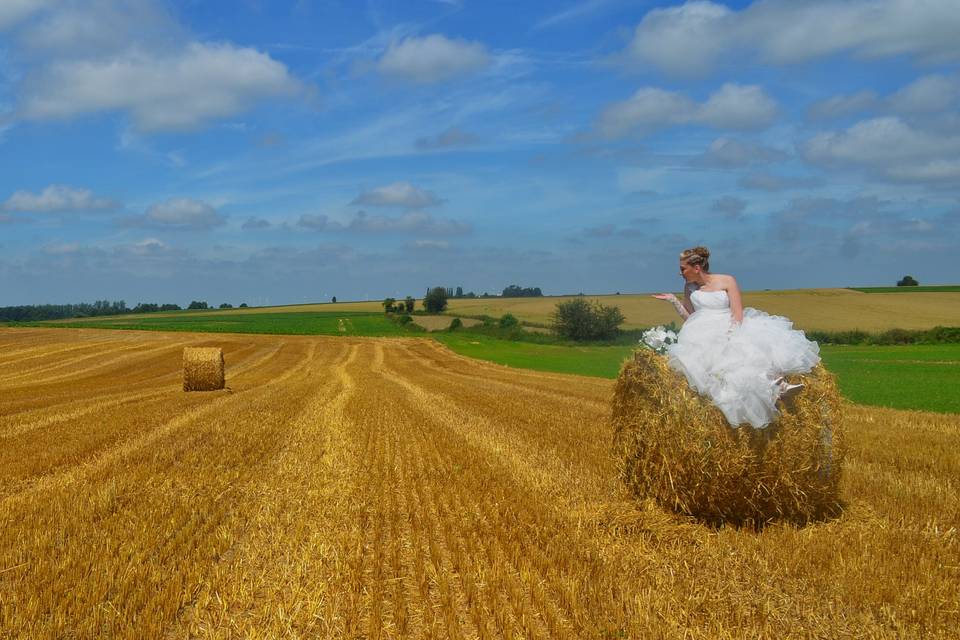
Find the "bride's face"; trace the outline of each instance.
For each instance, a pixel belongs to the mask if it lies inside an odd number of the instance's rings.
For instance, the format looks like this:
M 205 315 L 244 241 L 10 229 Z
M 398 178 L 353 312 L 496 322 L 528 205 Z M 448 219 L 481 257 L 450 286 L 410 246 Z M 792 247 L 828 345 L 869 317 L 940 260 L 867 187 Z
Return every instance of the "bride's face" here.
M 698 281 L 701 271 L 699 267 L 692 266 L 684 261 L 680 261 L 680 272 L 685 281 L 690 282 L 694 282 Z

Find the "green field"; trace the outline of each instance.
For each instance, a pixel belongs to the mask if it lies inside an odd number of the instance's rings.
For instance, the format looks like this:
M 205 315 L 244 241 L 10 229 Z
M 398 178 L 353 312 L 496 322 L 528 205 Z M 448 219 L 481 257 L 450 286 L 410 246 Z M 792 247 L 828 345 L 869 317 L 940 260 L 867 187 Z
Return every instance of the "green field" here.
M 823 346 L 821 351 L 826 367 L 837 375 L 843 395 L 855 402 L 869 405 L 953 413 L 960 413 L 960 344 L 940 345 L 874 346 Z M 449 334 L 437 338 L 457 353 L 510 366 L 556 372 L 615 378 L 624 359 L 632 353 L 633 347 L 571 347 L 513 342 L 463 334 Z
M 865 293 L 916 293 L 920 292 L 935 293 L 951 293 L 960 292 L 960 285 L 935 285 L 933 286 L 875 287 L 850 287 L 849 290 Z

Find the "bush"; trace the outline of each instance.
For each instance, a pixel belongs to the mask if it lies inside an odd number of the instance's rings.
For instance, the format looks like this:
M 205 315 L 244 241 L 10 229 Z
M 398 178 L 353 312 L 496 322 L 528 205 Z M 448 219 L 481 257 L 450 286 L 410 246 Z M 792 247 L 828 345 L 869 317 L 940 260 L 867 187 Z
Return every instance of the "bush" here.
M 399 324 L 404 325 L 411 323 L 413 321 L 411 316 L 406 314 L 405 314 L 394 317 Z
M 454 318 L 449 326 L 449 330 L 453 331 L 454 330 L 462 328 L 463 324 L 460 318 Z
M 500 318 L 498 324 L 499 328 L 504 329 L 515 327 L 519 325 L 519 321 L 516 317 L 509 313 L 507 313 Z
M 916 279 L 909 275 L 905 275 L 901 280 L 897 281 L 896 285 L 899 287 L 906 286 L 918 286 L 919 282 Z
M 624 322 L 624 317 L 618 307 L 602 305 L 599 301 L 589 301 L 581 297 L 558 303 L 552 317 L 552 327 L 555 333 L 564 338 L 580 341 L 585 340 L 609 340 L 615 338 L 619 332 L 619 325 Z
M 406 296 L 405 301 L 404 299 L 403 305 L 405 310 L 408 314 L 414 312 L 415 303 L 415 299 L 410 296 Z
M 423 303 L 425 310 L 431 313 L 440 313 L 446 309 L 448 296 L 446 290 L 442 287 L 434 287 L 428 292 L 424 298 Z

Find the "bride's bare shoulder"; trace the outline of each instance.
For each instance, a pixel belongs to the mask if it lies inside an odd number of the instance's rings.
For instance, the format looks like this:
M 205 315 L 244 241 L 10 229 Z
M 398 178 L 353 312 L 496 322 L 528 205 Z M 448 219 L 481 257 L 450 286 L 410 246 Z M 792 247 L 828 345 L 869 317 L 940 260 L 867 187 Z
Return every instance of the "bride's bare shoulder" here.
M 736 279 L 732 275 L 724 274 L 712 274 L 716 281 L 721 284 L 725 288 L 732 285 L 736 285 Z

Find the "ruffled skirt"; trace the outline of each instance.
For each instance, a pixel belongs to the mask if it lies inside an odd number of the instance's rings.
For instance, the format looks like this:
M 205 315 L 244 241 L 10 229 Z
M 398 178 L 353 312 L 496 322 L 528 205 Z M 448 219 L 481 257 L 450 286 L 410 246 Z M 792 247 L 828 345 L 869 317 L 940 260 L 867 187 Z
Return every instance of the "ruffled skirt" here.
M 724 414 L 731 426 L 748 423 L 757 429 L 766 426 L 776 418 L 779 389 L 774 380 L 783 375 L 809 372 L 820 360 L 818 343 L 807 340 L 803 332 L 795 329 L 788 318 L 773 316 L 752 308 L 745 308 L 743 322 L 734 328 L 730 310 L 701 309 L 691 315 L 680 330 L 677 343 L 669 346 L 667 353 L 670 366 L 684 374 L 692 388 L 711 399 Z

